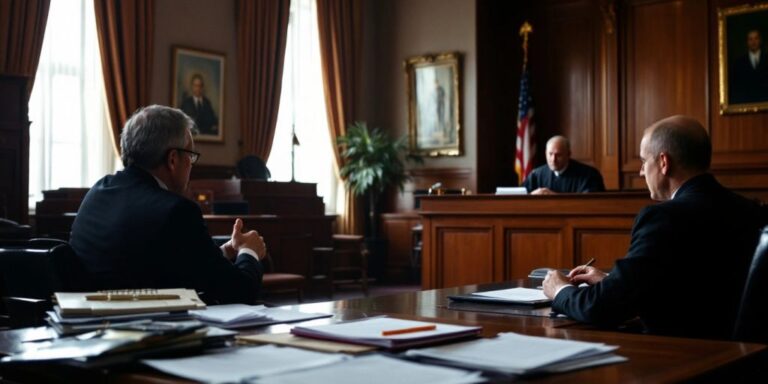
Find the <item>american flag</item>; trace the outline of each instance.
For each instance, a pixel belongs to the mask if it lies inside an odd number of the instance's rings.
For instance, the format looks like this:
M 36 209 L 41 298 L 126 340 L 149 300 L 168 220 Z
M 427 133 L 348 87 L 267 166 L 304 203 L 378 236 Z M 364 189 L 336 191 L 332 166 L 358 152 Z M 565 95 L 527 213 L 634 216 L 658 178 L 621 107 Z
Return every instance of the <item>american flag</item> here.
M 533 169 L 533 163 L 536 150 L 535 133 L 534 112 L 532 99 L 529 88 L 529 73 L 526 65 L 524 63 L 520 86 L 519 105 L 517 124 L 516 154 L 515 169 L 518 176 L 519 185 L 521 185 Z

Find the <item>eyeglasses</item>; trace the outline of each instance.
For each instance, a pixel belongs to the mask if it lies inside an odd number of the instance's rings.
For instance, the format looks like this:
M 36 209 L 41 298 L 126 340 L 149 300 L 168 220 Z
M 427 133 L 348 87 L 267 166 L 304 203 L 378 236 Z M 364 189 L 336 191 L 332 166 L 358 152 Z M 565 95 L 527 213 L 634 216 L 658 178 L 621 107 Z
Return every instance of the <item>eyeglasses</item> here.
M 187 149 L 176 147 L 171 147 L 173 148 L 169 148 L 169 150 L 174 150 L 184 152 L 188 154 L 191 161 L 191 164 L 195 164 L 199 159 L 201 155 L 199 152 L 192 151 Z

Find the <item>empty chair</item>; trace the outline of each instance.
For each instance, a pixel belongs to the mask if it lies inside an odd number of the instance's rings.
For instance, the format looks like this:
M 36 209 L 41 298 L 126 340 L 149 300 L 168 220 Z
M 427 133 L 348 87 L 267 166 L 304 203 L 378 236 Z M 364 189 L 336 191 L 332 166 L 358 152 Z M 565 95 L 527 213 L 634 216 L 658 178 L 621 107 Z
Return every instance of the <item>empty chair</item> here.
M 368 250 L 364 247 L 363 237 L 358 235 L 351 235 L 337 234 L 333 236 L 333 248 L 318 247 L 314 249 L 317 256 L 323 259 L 324 269 L 324 277 L 328 282 L 330 296 L 332 297 L 337 285 L 350 284 L 360 285 L 364 295 L 368 296 Z
M 303 301 L 303 295 L 307 279 L 311 275 L 312 267 L 312 234 L 297 234 L 280 236 L 279 244 L 275 244 L 279 251 L 277 258 L 268 257 L 265 261 L 265 270 L 262 287 L 266 295 L 278 293 L 295 293 L 299 302 Z
M 253 155 L 247 155 L 237 162 L 237 171 L 240 178 L 247 179 L 267 180 L 271 178 L 271 174 L 264 161 L 258 157 Z
M 52 305 L 51 300 L 52 294 L 57 291 L 86 291 L 90 289 L 89 278 L 84 268 L 68 243 L 55 239 L 34 239 L 26 242 L 6 243 L 0 249 L 0 293 L 4 300 L 6 314 L 12 327 L 18 327 L 39 325 L 43 323 L 44 311 L 50 309 Z
M 762 231 L 759 242 L 750 267 L 735 326 L 734 339 L 744 341 L 768 343 L 768 329 L 766 325 L 768 321 L 768 307 L 765 303 L 764 295 L 768 292 L 768 225 Z

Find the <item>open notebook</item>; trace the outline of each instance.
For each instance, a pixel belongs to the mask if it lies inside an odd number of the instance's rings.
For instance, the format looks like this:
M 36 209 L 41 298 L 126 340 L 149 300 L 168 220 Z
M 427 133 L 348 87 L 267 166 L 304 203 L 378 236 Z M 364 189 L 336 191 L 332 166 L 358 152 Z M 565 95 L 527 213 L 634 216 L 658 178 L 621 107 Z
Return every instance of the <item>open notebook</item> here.
M 377 346 L 392 349 L 399 349 L 438 343 L 449 340 L 478 336 L 483 327 L 477 326 L 463 326 L 448 324 L 406 320 L 387 317 L 377 317 L 332 324 L 307 327 L 296 326 L 290 332 L 299 336 L 357 344 Z
M 488 303 L 522 305 L 537 307 L 547 306 L 551 304 L 552 300 L 546 297 L 542 290 L 537 289 L 523 288 L 518 287 L 514 288 L 490 291 L 478 292 L 462 295 L 449 295 L 449 299 L 456 301 L 464 301 Z

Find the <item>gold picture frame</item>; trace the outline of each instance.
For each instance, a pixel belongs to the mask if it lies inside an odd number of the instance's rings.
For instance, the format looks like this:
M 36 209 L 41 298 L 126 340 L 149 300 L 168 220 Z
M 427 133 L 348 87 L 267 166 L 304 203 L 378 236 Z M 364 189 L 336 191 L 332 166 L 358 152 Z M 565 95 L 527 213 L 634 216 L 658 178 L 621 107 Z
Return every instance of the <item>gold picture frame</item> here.
M 768 48 L 766 44 L 768 37 L 768 3 L 757 4 L 718 9 L 718 49 L 720 104 L 720 114 L 743 113 L 749 113 L 768 110 Z M 755 51 L 756 46 L 759 50 Z
M 461 135 L 461 55 L 457 52 L 446 52 L 433 55 L 425 55 L 410 58 L 404 61 L 407 85 L 409 118 L 409 145 L 411 153 L 426 156 L 458 156 L 463 154 Z
M 182 110 L 195 121 L 197 131 L 195 135 L 195 141 L 217 142 L 224 142 L 224 104 L 225 60 L 224 54 L 208 51 L 177 46 L 172 49 L 173 63 L 171 81 L 172 98 L 171 105 Z

